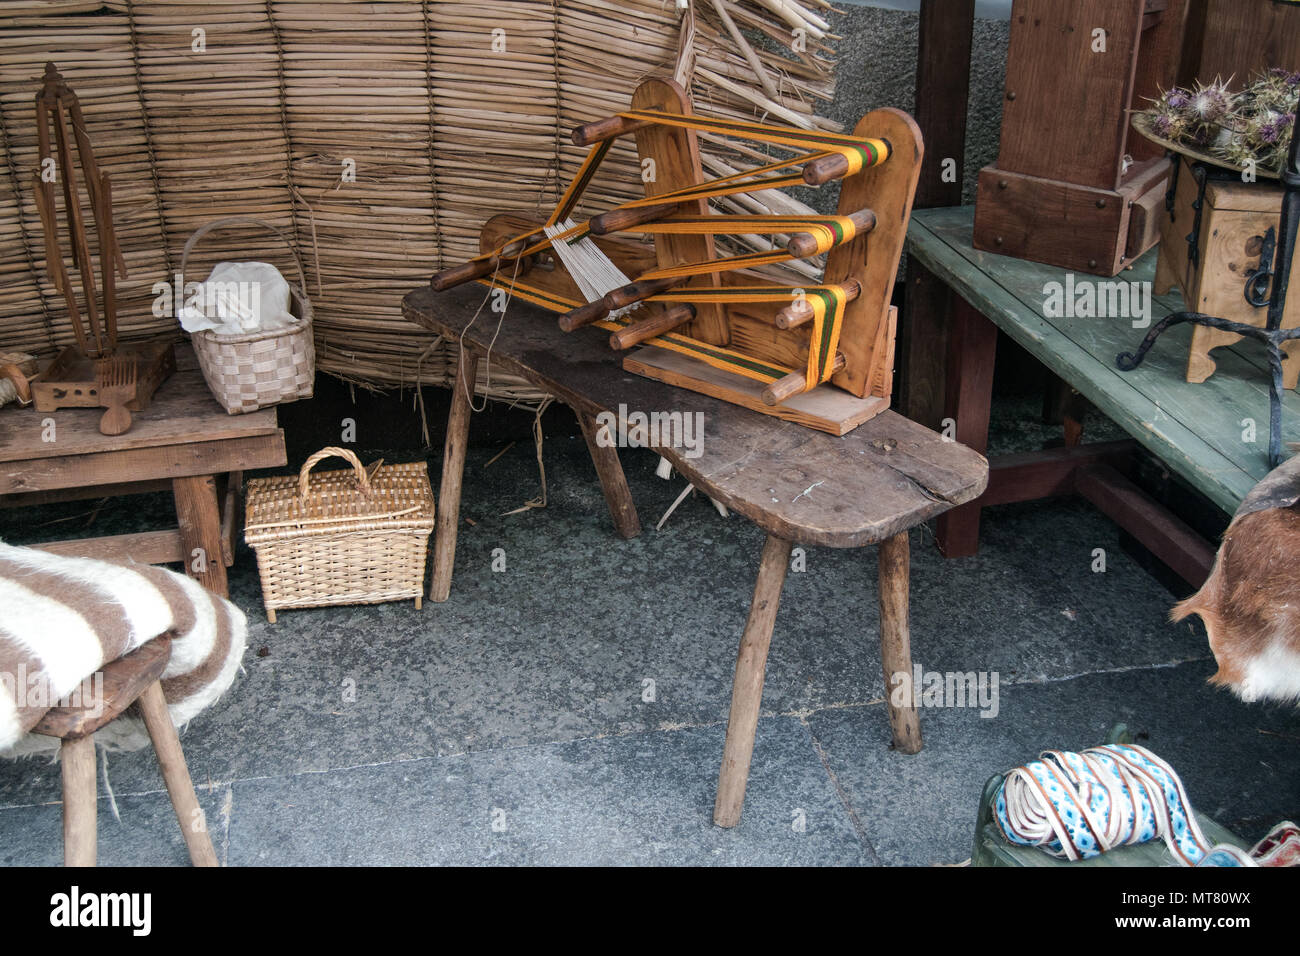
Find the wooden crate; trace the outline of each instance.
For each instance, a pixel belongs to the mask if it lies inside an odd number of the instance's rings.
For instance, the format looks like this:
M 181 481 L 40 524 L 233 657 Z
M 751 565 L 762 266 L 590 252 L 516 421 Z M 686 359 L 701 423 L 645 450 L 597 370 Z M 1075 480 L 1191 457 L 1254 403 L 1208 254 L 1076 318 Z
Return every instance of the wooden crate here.
M 1130 130 L 1129 112 L 1174 83 L 1189 0 L 1013 0 L 1001 143 L 997 162 L 981 171 L 978 179 L 974 247 L 1097 275 L 1113 276 L 1155 244 L 1170 164 L 1160 149 Z
M 1276 182 L 1262 179 L 1254 183 L 1208 180 L 1196 240 L 1196 261 L 1192 261 L 1190 236 L 1196 228 L 1195 203 L 1200 192 L 1191 161 L 1181 157 L 1172 209 L 1161 216 L 1160 246 L 1154 285 L 1155 294 L 1165 294 L 1176 288 L 1181 292 L 1187 309 L 1263 328 L 1268 308 L 1252 306 L 1245 297 L 1246 280 L 1259 268 L 1263 238 L 1269 229 L 1278 230 L 1283 189 Z M 1243 337 L 1234 333 L 1197 325 L 1193 330 L 1186 376 L 1187 382 L 1202 383 L 1214 373 L 1216 364 L 1209 354 L 1212 349 L 1236 343 Z M 1284 381 L 1287 388 L 1295 388 L 1300 380 L 1300 340 L 1285 344 Z M 1300 295 L 1289 296 L 1283 319 L 1283 328 L 1300 326 Z M 1300 253 L 1293 262 L 1293 275 L 1300 266 Z

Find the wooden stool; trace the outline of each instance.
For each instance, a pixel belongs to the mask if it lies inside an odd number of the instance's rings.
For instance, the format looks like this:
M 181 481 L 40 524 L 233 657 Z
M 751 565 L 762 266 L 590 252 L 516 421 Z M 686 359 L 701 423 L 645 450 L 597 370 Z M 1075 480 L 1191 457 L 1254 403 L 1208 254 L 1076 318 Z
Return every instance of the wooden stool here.
M 913 705 L 892 702 L 891 676 L 912 673 L 908 611 L 910 529 L 980 495 L 988 481 L 987 461 L 980 455 L 888 410 L 840 438 L 647 378 L 628 375 L 608 353 L 605 337 L 593 331 L 565 335 L 550 316 L 525 303 L 517 303 L 499 333 L 469 327 L 480 297 L 475 290 L 463 286 L 436 297 L 426 288 L 409 293 L 403 304 L 407 318 L 462 345 L 447 432 L 435 533 L 431 601 L 448 600 L 454 562 L 472 390 L 478 359 L 490 347 L 493 367 L 524 378 L 571 407 L 581 423 L 615 526 L 625 538 L 637 531 L 636 514 L 611 434 L 602 434 L 601 416 L 620 408 L 697 418 L 703 425 L 697 449 L 666 446 L 656 448 L 693 486 L 766 531 L 753 599 L 738 653 L 714 821 L 727 828 L 739 822 L 760 708 L 768 649 L 793 546 L 848 548 L 878 546 L 882 665 L 894 747 L 903 753 L 917 753 L 922 745 L 918 715 Z
M 64 828 L 64 866 L 95 866 L 97 854 L 97 789 L 94 733 L 136 702 L 150 737 L 193 864 L 197 866 L 219 866 L 159 680 L 170 658 L 171 637 L 165 634 L 102 668 L 103 698 L 49 710 L 31 732 L 60 739 Z

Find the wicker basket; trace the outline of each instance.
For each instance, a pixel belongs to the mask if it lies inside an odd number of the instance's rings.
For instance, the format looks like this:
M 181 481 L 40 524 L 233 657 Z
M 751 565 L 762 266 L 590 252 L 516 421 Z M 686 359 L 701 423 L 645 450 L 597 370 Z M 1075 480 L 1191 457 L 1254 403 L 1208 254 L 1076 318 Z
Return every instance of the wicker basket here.
M 425 463 L 372 465 L 369 474 L 351 451 L 329 446 L 309 457 L 298 475 L 248 480 L 245 534 L 247 543 L 256 551 L 267 617 L 274 624 L 276 609 L 390 602 L 414 598 L 417 609 L 421 608 L 428 538 L 434 526 L 434 502 Z M 332 455 L 347 459 L 353 469 L 310 474 L 313 466 Z
M 271 224 L 252 217 L 228 217 L 205 223 L 187 241 L 182 253 L 181 274 L 185 274 L 189 255 L 196 244 L 208 232 L 236 225 L 255 225 L 269 230 L 288 245 L 298 271 L 299 287 L 290 286 L 290 312 L 299 321 L 288 328 L 231 335 L 204 331 L 194 333 L 191 338 L 204 377 L 213 395 L 229 414 L 245 413 L 276 404 L 312 397 L 315 372 L 315 352 L 312 327 L 313 309 L 306 295 L 305 272 L 296 251 L 283 234 Z

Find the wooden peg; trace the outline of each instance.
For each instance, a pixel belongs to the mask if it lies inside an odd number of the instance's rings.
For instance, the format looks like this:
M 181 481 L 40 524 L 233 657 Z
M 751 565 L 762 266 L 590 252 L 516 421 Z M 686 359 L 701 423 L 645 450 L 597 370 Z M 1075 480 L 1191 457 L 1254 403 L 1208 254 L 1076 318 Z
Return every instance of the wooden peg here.
M 663 218 L 674 213 L 678 208 L 677 204 L 661 204 L 657 205 L 612 210 L 589 219 L 588 227 L 594 235 L 605 235 L 609 233 L 625 230 Z
M 658 314 L 631 324 L 611 334 L 610 345 L 614 350 L 625 350 L 654 337 L 670 331 L 694 319 L 696 312 L 695 308 L 687 303 L 679 303 L 670 306 Z
M 798 327 L 812 320 L 813 316 L 813 310 L 806 299 L 801 299 L 789 306 L 780 310 L 775 317 L 775 323 L 778 328 L 787 329 Z M 862 287 L 858 280 L 850 278 L 839 285 L 844 292 L 847 303 L 860 297 Z
M 615 116 L 580 126 L 574 129 L 571 135 L 572 142 L 577 146 L 589 146 L 602 141 L 636 131 L 652 125 L 649 121 L 628 119 L 620 116 Z
M 431 286 L 434 291 L 440 292 L 493 273 L 498 269 L 504 260 L 514 258 L 527 247 L 521 241 L 508 245 L 501 255 L 494 255 L 484 258 L 474 259 L 460 265 L 449 268 L 433 275 L 431 279 Z
M 804 391 L 807 381 L 805 372 L 793 372 L 774 382 L 763 391 L 761 396 L 764 403 L 770 406 L 774 406 L 791 397 Z M 843 371 L 846 366 L 846 361 L 843 353 L 837 353 L 834 361 L 833 372 L 837 373 Z
M 817 239 L 811 233 L 795 233 L 789 239 L 786 246 L 787 252 L 794 257 L 800 259 L 809 257 L 817 254 Z M 876 221 L 875 213 L 870 209 L 861 209 L 847 217 L 853 221 L 856 235 L 862 235 L 870 232 L 875 227 Z

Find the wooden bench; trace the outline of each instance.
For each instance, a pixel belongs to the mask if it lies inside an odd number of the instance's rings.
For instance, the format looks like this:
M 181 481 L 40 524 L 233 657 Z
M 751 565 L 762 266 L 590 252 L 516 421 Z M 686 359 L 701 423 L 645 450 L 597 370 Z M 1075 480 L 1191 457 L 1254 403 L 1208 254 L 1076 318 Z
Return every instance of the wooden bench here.
M 1214 547 L 1142 492 L 1125 474 L 1138 444 L 1229 515 L 1268 471 L 1269 380 L 1265 350 L 1245 342 L 1214 351 L 1218 369 L 1210 379 L 1197 385 L 1184 381 L 1192 328 L 1183 325 L 1165 333 L 1137 370 L 1123 373 L 1114 364 L 1118 353 L 1134 350 L 1148 329 L 1134 327 L 1132 318 L 1051 317 L 1045 314 L 1045 286 L 1068 281 L 1063 269 L 975 250 L 971 245 L 973 206 L 915 211 L 909 231 L 908 289 L 905 318 L 911 340 L 909 409 L 920 421 L 935 425 L 943 418 L 951 418 L 957 440 L 980 451 L 986 450 L 997 330 L 1003 331 L 1132 437 L 1130 442 L 1080 443 L 1081 423 L 1067 421 L 1067 447 L 994 458 L 987 490 L 978 500 L 939 519 L 937 537 L 942 553 L 956 558 L 977 551 L 980 509 L 987 506 L 1075 492 L 1084 496 L 1195 587 L 1203 582 L 1213 562 Z M 1158 250 L 1152 250 L 1113 280 L 1078 274 L 1073 282 L 1151 282 Z M 1283 440 L 1300 440 L 1300 397 L 1289 391 L 1283 403 Z M 1176 293 L 1154 299 L 1150 323 L 1183 307 Z
M 523 377 L 576 412 L 618 533 L 630 538 L 641 530 L 614 444 L 601 436 L 596 416 L 625 406 L 629 412 L 703 414 L 702 453 L 691 458 L 683 447 L 655 448 L 701 491 L 754 522 L 767 533 L 748 619 L 740 645 L 714 815 L 716 824 L 729 827 L 739 822 L 758 717 L 768 649 L 791 551 L 794 544 L 848 548 L 878 544 L 882 663 L 887 689 L 892 674 L 911 671 L 909 620 L 909 529 L 979 495 L 985 486 L 988 466 L 980 455 L 889 411 L 839 438 L 625 372 L 607 344 L 608 334 L 592 328 L 562 334 L 553 315 L 519 301 L 512 302 L 497 335 L 497 315 L 486 309 L 469 325 L 486 294 L 477 284 L 438 294 L 423 288 L 406 295 L 403 305 L 406 318 L 463 345 L 447 431 L 435 534 L 431 601 L 449 599 L 472 393 L 480 357 L 489 350 L 492 367 Z M 889 704 L 894 747 L 906 753 L 919 752 L 922 742 L 916 708 Z
M 275 407 L 241 415 L 228 415 L 212 396 L 199 371 L 193 351 L 187 346 L 177 346 L 178 371 L 160 386 L 147 410 L 134 414 L 130 430 L 118 436 L 102 435 L 98 428 L 102 408 L 67 408 L 46 414 L 13 405 L 0 410 L 0 508 L 167 490 L 173 493 L 178 521 L 177 528 L 32 545 L 59 554 L 117 560 L 126 558 L 151 564 L 183 562 L 186 572 L 216 594 L 228 596 L 227 569 L 233 562 L 233 536 L 242 471 L 286 464 L 283 430 L 278 427 Z

